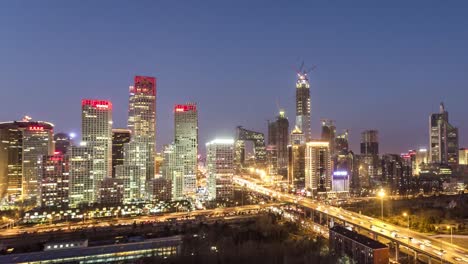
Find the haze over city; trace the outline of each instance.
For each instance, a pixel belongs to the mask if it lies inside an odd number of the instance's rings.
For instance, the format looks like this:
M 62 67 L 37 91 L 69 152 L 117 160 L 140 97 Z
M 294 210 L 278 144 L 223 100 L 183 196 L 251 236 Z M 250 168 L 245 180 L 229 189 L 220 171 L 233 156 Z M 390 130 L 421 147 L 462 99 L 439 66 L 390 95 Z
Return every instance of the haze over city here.
M 35 119 L 54 122 L 57 131 L 80 133 L 80 99 L 85 98 L 110 99 L 114 106 L 114 127 L 125 127 L 127 118 L 128 86 L 132 84 L 134 75 L 156 76 L 157 80 L 157 149 L 173 140 L 173 104 L 197 101 L 199 112 L 199 143 L 203 144 L 215 137 L 233 135 L 237 125 L 266 133 L 267 120 L 273 120 L 280 106 L 293 125 L 295 116 L 294 99 L 295 93 L 296 69 L 304 60 L 306 67 L 317 66 L 310 74 L 312 133 L 315 138 L 320 138 L 320 118 L 335 119 L 338 132 L 349 128 L 351 149 L 357 151 L 361 132 L 366 129 L 379 129 L 381 153 L 400 153 L 409 149 L 428 145 L 428 116 L 438 111 L 439 103 L 444 102 L 452 123 L 460 129 L 460 147 L 468 145 L 466 111 L 468 58 L 465 50 L 468 43 L 467 3 L 461 1 L 448 4 L 436 1 L 394 1 L 386 3 L 367 1 L 334 3 L 309 1 L 245 1 L 225 2 L 213 1 L 174 3 L 150 1 L 97 1 L 77 2 L 49 1 L 46 8 L 39 2 L 10 1 L 0 3 L 0 58 L 0 86 L 4 92 L 0 120 L 17 120 L 27 113 Z

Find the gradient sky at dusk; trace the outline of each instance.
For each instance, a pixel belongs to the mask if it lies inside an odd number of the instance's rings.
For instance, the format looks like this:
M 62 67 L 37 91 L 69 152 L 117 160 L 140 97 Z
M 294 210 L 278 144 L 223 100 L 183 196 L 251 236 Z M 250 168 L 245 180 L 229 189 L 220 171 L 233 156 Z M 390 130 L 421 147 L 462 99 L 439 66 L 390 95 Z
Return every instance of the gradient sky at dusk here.
M 311 75 L 311 87 L 313 135 L 319 137 L 321 117 L 336 120 L 338 130 L 349 128 L 353 150 L 357 151 L 361 130 L 374 128 L 380 130 L 381 153 L 399 153 L 408 149 L 427 145 L 428 115 L 438 110 L 439 102 L 444 101 L 452 123 L 460 129 L 460 147 L 468 147 L 468 1 L 173 1 L 4 1 L 0 2 L 0 86 L 1 92 L 0 121 L 19 119 L 27 113 L 35 119 L 54 122 L 58 131 L 80 133 L 80 99 L 85 98 L 109 99 L 114 103 L 114 127 L 126 127 L 128 100 L 128 88 L 136 74 L 158 77 L 157 117 L 157 149 L 173 140 L 173 104 L 194 101 L 199 104 L 200 149 L 204 152 L 204 143 L 218 136 L 233 135 L 237 125 L 266 132 L 266 122 L 277 114 L 277 103 L 286 110 L 290 123 L 294 124 L 295 67 L 303 60 L 309 65 L 318 65 Z

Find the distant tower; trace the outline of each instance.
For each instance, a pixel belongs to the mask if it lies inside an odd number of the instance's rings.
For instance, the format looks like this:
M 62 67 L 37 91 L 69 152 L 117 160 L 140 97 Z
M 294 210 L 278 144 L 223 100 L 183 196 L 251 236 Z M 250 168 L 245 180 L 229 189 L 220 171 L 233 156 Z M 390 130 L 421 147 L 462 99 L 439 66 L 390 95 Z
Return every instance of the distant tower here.
M 104 178 L 112 176 L 112 103 L 109 101 L 84 99 L 82 102 L 82 142 L 84 142 L 88 148 L 92 149 L 92 155 L 93 163 L 92 167 L 93 175 L 93 181 L 94 191 L 91 202 L 97 202 L 97 194 L 99 190 L 99 184 Z
M 334 156 L 335 152 L 336 131 L 336 127 L 333 120 L 323 119 L 322 121 L 322 125 L 321 140 L 328 141 L 329 143 L 331 155 Z
M 132 141 L 142 148 L 146 149 L 146 153 L 141 153 L 140 158 L 145 160 L 138 161 L 136 162 L 145 164 L 146 176 L 147 180 L 153 179 L 155 174 L 154 169 L 154 160 L 156 141 L 156 78 L 144 76 L 135 76 L 134 81 L 134 86 L 130 86 L 129 90 L 130 94 L 129 101 L 129 108 L 128 127 L 132 133 Z
M 198 149 L 198 114 L 197 105 L 194 103 L 187 103 L 189 104 L 175 105 L 174 109 L 175 127 L 175 149 L 177 158 L 176 161 L 176 167 L 182 169 L 183 181 L 183 194 L 190 194 L 196 192 L 196 177 L 198 165 L 197 163 Z M 176 184 L 176 181 L 172 182 Z M 177 188 L 173 188 L 173 190 Z
M 286 118 L 284 110 L 280 110 L 279 114 L 277 117 L 276 121 L 269 123 L 268 132 L 268 146 L 274 146 L 276 150 L 277 154 L 277 162 L 276 166 L 278 170 L 278 174 L 285 176 L 287 175 L 288 153 L 287 149 L 289 138 L 289 123 L 287 118 Z
M 65 154 L 67 153 L 68 149 L 72 144 L 72 140 L 70 136 L 68 134 L 64 133 L 56 133 L 54 136 L 55 147 L 55 151 L 60 153 Z
M 232 199 L 234 194 L 233 189 L 234 163 L 234 139 L 216 139 L 206 144 L 207 156 L 207 173 L 209 196 L 210 200 L 215 200 Z
M 361 154 L 368 155 L 378 155 L 379 153 L 378 130 L 367 130 L 361 133 Z
M 306 141 L 311 140 L 311 119 L 310 121 L 311 116 L 310 87 L 308 76 L 306 71 L 302 69 L 304 67 L 301 67 L 300 71 L 297 73 L 298 77 L 296 84 L 296 125 L 304 134 Z
M 122 164 L 115 164 L 121 161 L 114 160 L 115 172 L 115 178 L 123 179 L 123 195 L 124 203 L 130 203 L 142 201 L 147 198 L 147 183 L 153 179 L 155 175 L 154 166 L 155 145 L 156 137 L 155 129 L 156 123 L 156 78 L 144 76 L 134 76 L 134 85 L 129 87 L 128 129 L 130 130 L 131 136 L 130 141 L 126 143 L 123 142 L 128 140 L 127 136 L 123 136 L 122 140 L 119 144 L 123 144 L 124 159 Z
M 343 134 L 337 136 L 335 140 L 335 152 L 338 154 L 343 153 L 347 153 L 349 149 L 349 142 L 348 140 L 349 134 L 348 130 L 345 130 Z
M 440 105 L 440 112 L 432 114 L 429 121 L 429 135 L 430 139 L 429 150 L 429 154 L 430 162 L 435 163 L 454 165 L 458 165 L 458 128 L 452 126 L 449 122 L 449 116 L 447 111 L 446 111 L 443 102 Z

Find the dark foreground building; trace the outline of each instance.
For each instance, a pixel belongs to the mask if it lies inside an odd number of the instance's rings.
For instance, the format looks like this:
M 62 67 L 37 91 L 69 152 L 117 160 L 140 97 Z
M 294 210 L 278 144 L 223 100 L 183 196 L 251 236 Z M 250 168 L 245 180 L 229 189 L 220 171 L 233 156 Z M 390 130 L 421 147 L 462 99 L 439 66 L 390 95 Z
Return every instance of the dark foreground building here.
M 0 257 L 0 263 L 39 263 L 43 264 L 52 263 L 117 263 L 134 262 L 138 259 L 148 257 L 168 257 L 180 254 L 182 239 L 181 235 L 180 236 L 168 237 L 144 240 L 144 241 L 122 244 L 116 244 L 90 247 L 84 246 L 75 247 L 75 242 L 67 243 L 55 243 L 53 248 L 49 249 L 46 244 L 45 251 L 28 253 L 5 255 Z
M 347 229 L 342 226 L 336 225 L 329 230 L 330 249 L 339 254 L 346 254 L 355 261 L 360 264 L 389 264 L 389 250 L 387 246 L 377 241 Z

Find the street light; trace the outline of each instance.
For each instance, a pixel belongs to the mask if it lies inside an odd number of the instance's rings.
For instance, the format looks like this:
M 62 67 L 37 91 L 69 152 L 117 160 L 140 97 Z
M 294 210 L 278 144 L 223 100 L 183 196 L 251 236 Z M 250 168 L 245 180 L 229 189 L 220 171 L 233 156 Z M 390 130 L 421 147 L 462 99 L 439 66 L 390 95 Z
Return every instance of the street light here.
M 448 224 L 447 229 L 450 229 L 451 239 L 451 243 L 453 246 L 453 227 L 449 225 Z
M 385 196 L 385 193 L 383 189 L 380 189 L 379 193 L 378 194 L 378 195 L 381 199 L 381 216 L 383 222 L 383 200 Z
M 410 221 L 409 214 L 405 212 L 403 214 L 404 217 L 407 217 L 407 226 L 409 232 L 410 229 Z

